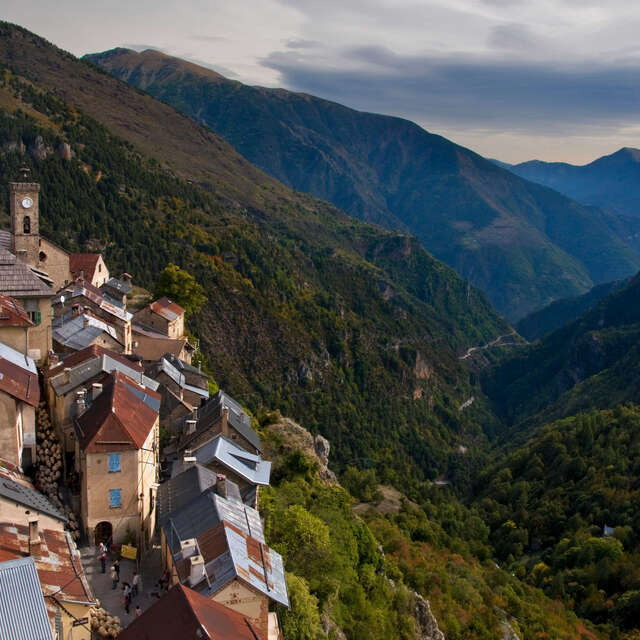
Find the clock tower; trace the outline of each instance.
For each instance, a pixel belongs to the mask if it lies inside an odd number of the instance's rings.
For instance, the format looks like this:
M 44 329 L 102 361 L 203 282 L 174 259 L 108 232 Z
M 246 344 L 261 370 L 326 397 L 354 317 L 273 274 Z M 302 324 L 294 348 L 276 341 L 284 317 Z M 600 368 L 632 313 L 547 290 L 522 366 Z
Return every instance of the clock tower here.
M 19 260 L 35 267 L 39 264 L 40 241 L 39 236 L 39 198 L 40 184 L 31 182 L 9 182 L 10 196 L 11 238 L 11 251 L 17 256 Z

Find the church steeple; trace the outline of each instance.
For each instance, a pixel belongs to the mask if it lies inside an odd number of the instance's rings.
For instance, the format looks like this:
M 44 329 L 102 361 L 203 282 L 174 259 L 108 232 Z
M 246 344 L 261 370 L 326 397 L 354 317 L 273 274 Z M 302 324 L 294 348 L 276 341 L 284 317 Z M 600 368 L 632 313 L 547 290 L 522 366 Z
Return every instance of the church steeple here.
M 11 251 L 22 261 L 34 267 L 38 265 L 39 259 L 39 199 L 40 183 L 26 182 L 28 175 L 28 169 L 22 169 L 24 182 L 9 182 L 10 194 L 11 238 Z

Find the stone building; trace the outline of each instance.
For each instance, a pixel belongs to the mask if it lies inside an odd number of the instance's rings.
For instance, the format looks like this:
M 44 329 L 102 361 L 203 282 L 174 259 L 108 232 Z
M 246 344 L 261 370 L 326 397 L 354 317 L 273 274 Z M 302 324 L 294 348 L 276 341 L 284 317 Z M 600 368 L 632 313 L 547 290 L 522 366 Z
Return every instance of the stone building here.
M 83 278 L 94 286 L 98 288 L 104 285 L 110 278 L 108 269 L 101 254 L 97 253 L 74 253 L 69 255 L 69 261 L 70 279 L 75 280 L 78 278 Z
M 158 383 L 145 376 L 141 365 L 128 359 L 124 356 L 95 345 L 68 355 L 62 362 L 52 361 L 50 367 L 44 374 L 44 385 L 53 423 L 65 453 L 65 472 L 73 468 L 76 448 L 76 437 L 73 425 L 76 418 L 102 393 L 104 384 L 109 374 L 117 371 L 125 375 L 140 385 L 153 391 L 157 391 Z
M 131 537 L 137 546 L 146 547 L 150 542 L 155 526 L 155 493 L 158 485 L 159 415 L 160 395 L 119 372 L 114 372 L 105 380 L 102 391 L 87 410 L 75 420 L 76 440 L 76 470 L 80 475 L 82 523 L 86 534 L 91 544 L 106 540 L 119 544 Z
M 183 338 L 184 334 L 184 318 L 185 310 L 176 303 L 166 297 L 162 297 L 135 313 L 134 318 L 135 323 L 148 327 L 159 333 L 173 339 Z

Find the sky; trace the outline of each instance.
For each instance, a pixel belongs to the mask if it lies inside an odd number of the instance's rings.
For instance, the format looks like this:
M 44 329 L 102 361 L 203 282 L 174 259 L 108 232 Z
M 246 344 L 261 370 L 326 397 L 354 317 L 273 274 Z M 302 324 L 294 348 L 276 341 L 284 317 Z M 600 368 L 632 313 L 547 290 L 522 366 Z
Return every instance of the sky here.
M 28 28 L 76 55 L 123 46 L 138 49 L 152 48 L 202 64 L 242 82 L 311 93 L 357 109 L 405 117 L 483 155 L 510 162 L 538 159 L 583 164 L 625 146 L 640 147 L 640 5 L 629 0 L 444 0 L 181 0 L 112 0 L 98 3 L 90 0 L 2 0 L 1 18 Z

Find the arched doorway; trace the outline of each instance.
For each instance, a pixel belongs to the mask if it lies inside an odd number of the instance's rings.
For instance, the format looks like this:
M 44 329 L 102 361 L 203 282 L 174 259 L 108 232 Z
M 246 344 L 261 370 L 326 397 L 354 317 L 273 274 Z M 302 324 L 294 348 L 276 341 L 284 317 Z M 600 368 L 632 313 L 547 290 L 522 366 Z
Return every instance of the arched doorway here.
M 97 524 L 94 530 L 94 542 L 96 546 L 100 544 L 100 542 L 108 543 L 110 544 L 112 540 L 112 526 L 110 522 L 104 521 Z

